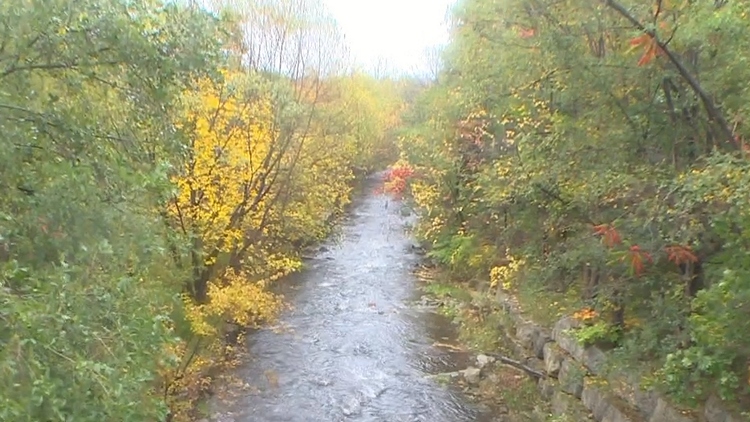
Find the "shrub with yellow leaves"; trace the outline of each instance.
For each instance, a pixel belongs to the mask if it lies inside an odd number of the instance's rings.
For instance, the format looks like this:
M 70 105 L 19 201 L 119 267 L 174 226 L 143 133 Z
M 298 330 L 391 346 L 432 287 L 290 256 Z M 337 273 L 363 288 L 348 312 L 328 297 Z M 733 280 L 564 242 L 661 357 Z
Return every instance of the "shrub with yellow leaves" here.
M 490 271 L 490 287 L 495 288 L 500 287 L 505 290 L 510 290 L 513 286 L 513 281 L 515 281 L 517 276 L 525 263 L 523 258 L 516 257 L 510 254 L 510 250 L 506 250 L 506 254 L 508 261 L 506 265 L 493 267 Z
M 185 298 L 186 317 L 190 323 L 194 333 L 204 336 L 218 335 L 219 322 L 226 321 L 245 327 L 256 327 L 261 323 L 273 319 L 281 307 L 281 302 L 280 298 L 267 290 L 264 282 L 250 282 L 244 271 L 236 271 L 232 269 L 227 269 L 222 277 L 209 283 L 208 295 L 210 299 L 207 303 L 197 304 L 189 297 Z

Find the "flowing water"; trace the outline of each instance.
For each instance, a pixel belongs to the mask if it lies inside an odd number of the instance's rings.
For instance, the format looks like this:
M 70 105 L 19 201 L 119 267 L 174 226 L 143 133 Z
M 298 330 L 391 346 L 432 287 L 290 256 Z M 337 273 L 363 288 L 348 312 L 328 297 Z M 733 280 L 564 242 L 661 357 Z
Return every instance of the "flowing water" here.
M 463 369 L 468 365 L 468 356 L 437 344 L 456 342 L 453 327 L 444 317 L 412 305 L 419 296 L 418 282 L 412 272 L 420 260 L 406 231 L 413 217 L 404 217 L 400 204 L 385 196 L 367 193 L 355 203 L 349 219 L 343 225 L 340 235 L 321 248 L 314 258 L 308 260 L 305 270 L 283 282 L 282 292 L 293 307 L 281 317 L 280 330 L 264 330 L 251 335 L 249 342 L 249 358 L 236 375 L 252 387 L 228 404 L 218 405 L 217 420 L 238 422 L 265 421 L 311 422 L 364 421 L 401 422 L 442 422 L 487 421 L 492 420 L 470 404 L 461 392 L 440 383 L 428 375 Z M 369 183 L 370 193 L 378 180 L 374 177 Z

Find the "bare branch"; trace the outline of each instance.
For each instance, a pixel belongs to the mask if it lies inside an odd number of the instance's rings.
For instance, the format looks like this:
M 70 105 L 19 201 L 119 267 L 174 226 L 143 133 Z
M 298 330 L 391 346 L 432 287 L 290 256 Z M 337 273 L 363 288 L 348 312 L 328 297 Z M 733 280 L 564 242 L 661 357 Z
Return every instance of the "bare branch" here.
M 629 21 L 636 28 L 653 37 L 670 61 L 677 69 L 679 74 L 688 84 L 694 92 L 700 99 L 710 119 L 714 121 L 718 124 L 722 136 L 732 145 L 736 147 L 732 130 L 728 122 L 709 95 L 676 55 L 671 51 L 666 42 L 659 41 L 656 32 L 648 29 L 622 5 L 618 2 L 614 0 L 601 0 L 604 4 L 617 12 Z

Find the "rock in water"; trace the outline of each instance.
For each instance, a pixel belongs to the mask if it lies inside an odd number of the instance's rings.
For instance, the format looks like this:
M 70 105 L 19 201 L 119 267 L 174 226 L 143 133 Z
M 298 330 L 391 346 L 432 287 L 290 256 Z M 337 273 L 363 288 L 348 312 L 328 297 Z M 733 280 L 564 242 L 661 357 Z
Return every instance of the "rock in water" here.
M 495 358 L 483 354 L 479 354 L 476 358 L 477 363 L 479 368 L 481 369 L 495 361 Z
M 360 400 L 356 397 L 350 397 L 341 405 L 341 410 L 344 416 L 353 416 L 359 414 L 361 411 L 361 404 Z
M 481 369 L 471 366 L 462 371 L 464 378 L 468 384 L 472 385 L 476 385 L 480 382 L 481 376 Z

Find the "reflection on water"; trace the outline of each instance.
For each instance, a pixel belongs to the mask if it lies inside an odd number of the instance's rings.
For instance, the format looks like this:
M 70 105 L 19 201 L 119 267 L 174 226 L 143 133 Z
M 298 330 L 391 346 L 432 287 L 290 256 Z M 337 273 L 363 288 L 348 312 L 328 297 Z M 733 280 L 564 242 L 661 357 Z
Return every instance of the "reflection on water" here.
M 386 207 L 387 197 L 370 194 L 360 200 L 338 238 L 326 245 L 316 257 L 308 262 L 306 270 L 284 281 L 282 291 L 293 306 L 280 320 L 281 330 L 264 330 L 252 335 L 248 345 L 251 358 L 236 374 L 253 387 L 229 404 L 217 410 L 222 420 L 239 422 L 262 421 L 310 422 L 315 421 L 453 422 L 490 420 L 473 408 L 460 393 L 440 384 L 425 375 L 465 368 L 467 357 L 434 347 L 435 340 L 444 342 L 454 336 L 451 326 L 443 317 L 408 306 L 417 294 L 416 283 L 412 270 L 419 260 L 403 230 L 408 221 L 393 202 Z

